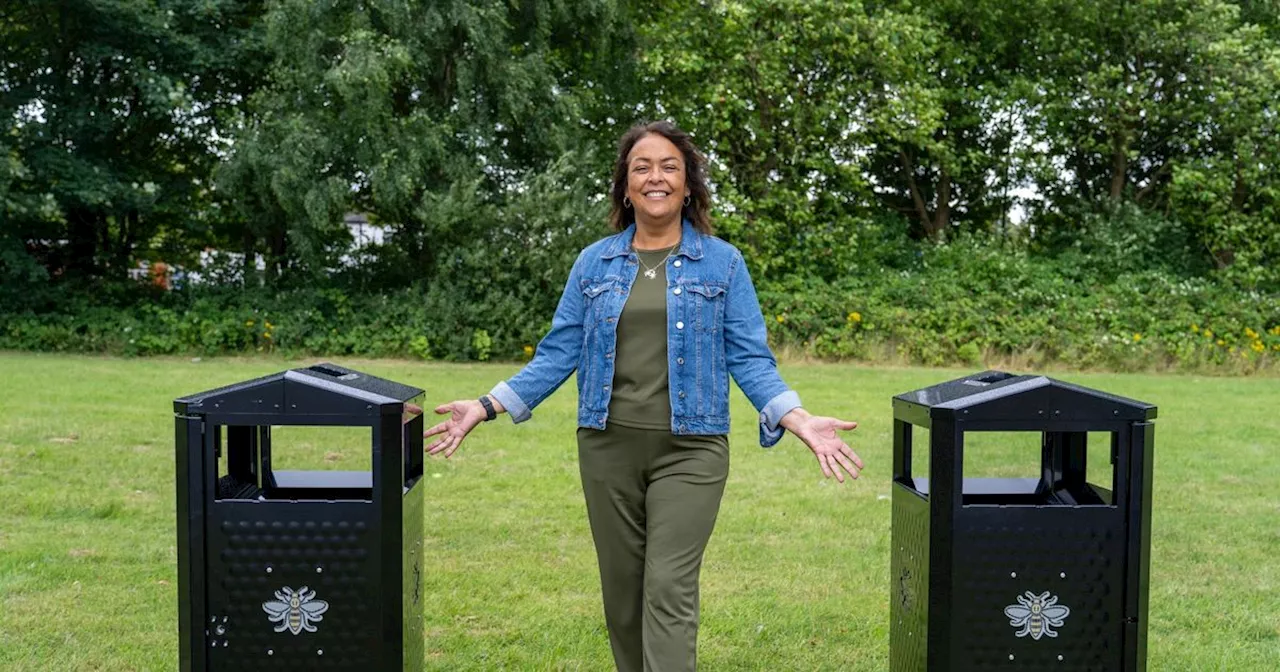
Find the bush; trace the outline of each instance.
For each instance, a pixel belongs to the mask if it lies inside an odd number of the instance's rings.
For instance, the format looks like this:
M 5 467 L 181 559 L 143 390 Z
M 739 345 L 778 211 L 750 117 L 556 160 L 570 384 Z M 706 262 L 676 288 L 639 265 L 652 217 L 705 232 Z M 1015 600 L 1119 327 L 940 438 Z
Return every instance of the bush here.
M 761 303 L 775 347 L 820 359 L 882 361 L 978 367 L 987 362 L 1014 360 L 1025 367 L 1050 364 L 1121 371 L 1160 368 L 1245 372 L 1280 363 L 1280 297 L 1204 278 L 1188 278 L 1157 270 L 1102 274 L 1082 271 L 1076 262 L 1004 249 L 982 239 L 962 237 L 945 246 L 920 246 L 912 264 L 864 264 L 865 272 L 829 279 L 796 275 L 758 283 Z M 331 287 L 299 288 L 282 291 L 191 288 L 160 294 L 144 286 L 102 287 L 92 303 L 72 293 L 55 302 L 56 311 L 11 311 L 0 315 L 0 348 L 133 355 L 206 355 L 270 352 L 292 355 L 432 358 L 450 360 L 526 360 L 548 328 L 569 265 L 567 261 L 537 282 L 520 281 L 518 273 L 460 282 L 425 284 L 377 293 L 354 293 Z

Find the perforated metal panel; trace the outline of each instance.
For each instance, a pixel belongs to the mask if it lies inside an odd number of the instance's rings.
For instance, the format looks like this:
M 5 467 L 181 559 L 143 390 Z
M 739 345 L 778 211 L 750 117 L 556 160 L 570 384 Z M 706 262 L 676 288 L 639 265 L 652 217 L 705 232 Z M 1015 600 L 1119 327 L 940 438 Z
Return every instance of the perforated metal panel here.
M 352 669 L 365 662 L 378 641 L 377 616 L 384 578 L 379 576 L 373 506 L 371 502 L 218 502 L 209 518 L 218 524 L 209 531 L 210 561 L 209 609 L 215 617 L 226 617 L 226 632 L 219 635 L 216 622 L 210 643 L 211 669 L 234 669 L 233 663 L 270 662 L 270 669 Z M 291 631 L 286 620 L 273 622 L 263 604 L 278 601 L 276 591 L 305 589 L 314 595 L 312 603 L 323 602 L 327 607 L 318 620 L 307 624 L 316 631 Z
M 956 591 L 955 622 L 957 656 L 975 669 L 1000 670 L 1051 669 L 1078 672 L 1119 670 L 1123 615 L 1123 512 L 1111 507 L 979 507 L 962 509 L 957 522 L 955 587 Z M 1058 626 L 1030 615 L 1013 626 L 1005 608 L 1019 608 L 1019 597 L 1033 602 L 1042 596 L 1069 611 Z
M 925 669 L 927 658 L 929 596 L 928 589 L 929 511 L 927 501 L 895 484 L 892 495 L 893 514 L 891 568 L 891 671 L 896 672 L 913 672 Z

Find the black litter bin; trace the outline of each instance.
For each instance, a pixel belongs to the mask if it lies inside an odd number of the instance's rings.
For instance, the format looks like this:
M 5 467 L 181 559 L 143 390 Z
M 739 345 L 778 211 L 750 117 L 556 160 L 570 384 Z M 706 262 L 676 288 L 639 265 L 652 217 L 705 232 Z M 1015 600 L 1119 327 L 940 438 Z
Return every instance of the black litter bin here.
M 177 534 L 180 652 L 181 671 L 266 670 L 421 670 L 424 660 L 422 616 L 422 564 L 423 492 L 422 415 L 403 422 L 404 403 L 422 396 L 423 391 L 328 363 L 284 372 L 176 400 Z M 272 465 L 272 426 L 369 427 L 372 468 L 367 472 L 273 470 Z M 225 468 L 218 460 L 225 449 Z
M 989 371 L 894 397 L 891 593 L 891 671 L 896 672 L 1003 670 L 1135 672 L 1145 670 L 1154 406 L 1044 377 Z M 964 478 L 965 435 L 974 432 L 1039 432 L 1042 459 L 1038 478 Z M 1110 442 L 1110 464 L 1105 466 L 1107 487 L 1086 481 L 1087 443 L 1090 432 L 1105 433 Z M 929 477 L 912 474 L 912 427 L 928 429 Z

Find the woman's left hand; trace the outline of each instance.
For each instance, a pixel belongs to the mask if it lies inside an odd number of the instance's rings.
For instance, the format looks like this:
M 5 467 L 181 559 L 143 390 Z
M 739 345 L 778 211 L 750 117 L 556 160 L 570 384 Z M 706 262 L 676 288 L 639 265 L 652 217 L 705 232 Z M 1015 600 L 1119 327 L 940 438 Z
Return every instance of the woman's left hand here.
M 780 424 L 795 435 L 813 451 L 825 476 L 829 478 L 834 475 L 839 482 L 844 483 L 845 471 L 853 478 L 857 479 L 864 464 L 854 451 L 837 434 L 837 430 L 854 430 L 858 423 L 825 416 L 813 416 L 801 408 L 796 408 L 784 416 Z

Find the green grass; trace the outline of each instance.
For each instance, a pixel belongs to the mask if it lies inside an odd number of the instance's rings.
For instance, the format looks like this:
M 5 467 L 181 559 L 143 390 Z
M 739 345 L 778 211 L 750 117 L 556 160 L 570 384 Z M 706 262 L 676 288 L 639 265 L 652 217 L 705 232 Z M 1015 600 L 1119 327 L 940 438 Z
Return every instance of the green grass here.
M 0 650 L 0 670 L 173 670 L 177 655 L 172 398 L 298 365 L 277 359 L 147 360 L 0 354 Z M 814 411 L 859 420 L 852 442 L 868 465 L 863 479 L 843 486 L 824 480 L 807 450 L 790 436 L 773 451 L 758 448 L 752 408 L 734 391 L 731 478 L 703 572 L 700 662 L 706 670 L 886 670 L 888 661 L 890 396 L 955 376 L 953 371 L 793 363 L 782 372 Z M 519 427 L 504 419 L 480 428 L 453 459 L 429 461 L 425 544 L 431 561 L 426 580 L 427 668 L 435 670 L 549 669 L 600 670 L 610 666 L 591 545 L 576 466 L 574 387 L 572 380 Z M 1063 373 L 1057 377 L 1159 404 L 1150 617 L 1150 670 L 1275 671 L 1280 653 L 1280 381 L 1274 378 L 1210 378 Z M 514 366 L 343 361 L 360 369 L 426 388 L 430 403 L 477 395 L 516 370 Z M 355 432 L 298 431 L 276 447 L 293 446 L 289 467 L 368 468 L 367 439 Z M 994 443 L 973 454 L 975 473 L 1034 475 L 1034 446 Z

